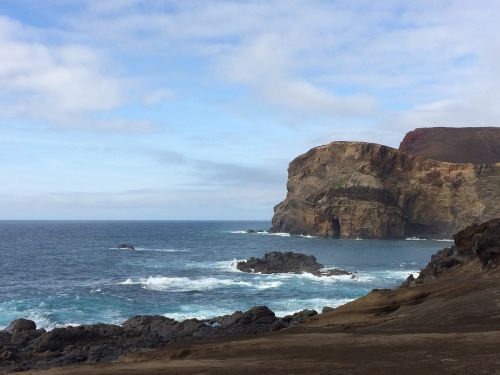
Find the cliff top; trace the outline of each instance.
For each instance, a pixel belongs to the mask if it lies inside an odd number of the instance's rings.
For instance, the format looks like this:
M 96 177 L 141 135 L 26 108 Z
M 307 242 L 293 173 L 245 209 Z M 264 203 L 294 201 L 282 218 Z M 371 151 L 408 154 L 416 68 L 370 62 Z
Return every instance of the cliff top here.
M 413 155 L 436 160 L 458 163 L 491 164 L 500 162 L 500 127 L 466 127 L 460 128 L 438 127 L 431 127 L 429 128 L 418 128 L 406 134 L 400 145 L 399 149 L 404 152 Z

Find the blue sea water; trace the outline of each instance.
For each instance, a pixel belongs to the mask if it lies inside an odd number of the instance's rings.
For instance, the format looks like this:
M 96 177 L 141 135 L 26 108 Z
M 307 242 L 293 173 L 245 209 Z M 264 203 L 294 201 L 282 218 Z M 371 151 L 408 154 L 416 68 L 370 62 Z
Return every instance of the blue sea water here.
M 426 264 L 434 251 L 449 245 L 445 242 L 428 240 L 339 240 L 265 233 L 253 234 L 244 233 L 247 228 L 266 229 L 270 227 L 270 222 L 216 221 L 0 221 L 0 329 L 12 320 L 21 317 L 32 319 L 40 326 L 48 329 L 59 326 L 98 322 L 119 323 L 136 314 L 161 314 L 175 319 L 206 318 L 247 309 L 255 305 L 267 305 L 280 316 L 307 308 L 320 310 L 324 306 L 337 306 L 365 294 L 373 288 L 397 287 L 410 273 L 415 273 Z M 357 277 L 316 277 L 310 274 L 294 275 L 264 275 L 239 272 L 234 265 L 235 260 L 246 259 L 251 256 L 261 256 L 268 251 L 294 251 L 315 255 L 326 267 L 336 267 L 357 272 Z M 135 251 L 117 249 L 119 243 L 130 243 L 137 247 Z

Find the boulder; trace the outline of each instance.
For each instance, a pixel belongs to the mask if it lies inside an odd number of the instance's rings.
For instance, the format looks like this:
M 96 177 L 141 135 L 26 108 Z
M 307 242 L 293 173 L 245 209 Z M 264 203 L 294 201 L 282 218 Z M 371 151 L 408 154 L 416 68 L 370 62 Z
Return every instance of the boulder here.
M 295 325 L 303 323 L 309 318 L 318 314 L 315 310 L 306 309 L 295 313 L 291 315 L 286 316 L 282 319 L 289 325 Z
M 266 324 L 272 324 L 276 321 L 276 317 L 273 311 L 272 311 L 266 306 L 255 306 L 249 310 L 243 313 L 243 314 L 237 323 L 241 325 Z
M 131 336 L 152 337 L 167 337 L 178 322 L 172 319 L 161 316 L 140 315 L 127 320 L 121 325 L 126 333 Z
M 34 321 L 22 318 L 13 321 L 7 326 L 5 330 L 10 333 L 28 331 L 35 331 L 36 329 L 36 324 Z

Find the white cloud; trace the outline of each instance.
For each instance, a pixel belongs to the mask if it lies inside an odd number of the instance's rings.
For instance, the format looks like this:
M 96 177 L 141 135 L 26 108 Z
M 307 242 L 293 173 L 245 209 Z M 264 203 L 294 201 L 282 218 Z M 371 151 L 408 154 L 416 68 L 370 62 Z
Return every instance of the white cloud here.
M 500 32 L 496 16 L 500 7 L 494 2 L 478 4 L 470 0 L 402 2 L 395 0 L 376 2 L 361 0 L 354 2 L 302 1 L 191 1 L 175 2 L 158 0 L 151 2 L 128 1 L 125 9 L 104 13 L 96 11 L 72 23 L 76 30 L 86 35 L 104 36 L 104 43 L 112 42 L 121 47 L 137 46 L 155 56 L 188 55 L 214 67 L 219 79 L 248 88 L 256 99 L 271 108 L 293 114 L 356 117 L 372 118 L 373 126 L 381 119 L 387 124 L 396 121 L 427 122 L 434 114 L 434 122 L 444 121 L 448 124 L 458 117 L 464 120 L 474 118 L 474 123 L 499 122 L 500 110 L 492 110 L 483 99 L 500 90 L 487 82 L 500 80 L 500 72 L 497 66 L 500 51 L 491 38 Z M 420 110 L 436 102 L 454 102 L 453 106 L 441 112 Z M 91 8 L 100 2 L 90 0 Z M 474 92 L 464 95 L 472 87 Z M 400 124 L 405 130 L 410 125 Z
M 28 118 L 47 121 L 61 125 L 73 126 L 86 125 L 82 117 L 92 113 L 112 110 L 124 103 L 125 80 L 110 74 L 103 57 L 90 48 L 74 44 L 52 45 L 33 39 L 33 31 L 5 17 L 0 17 L 0 114 L 4 116 Z M 115 129 L 121 125 L 128 126 L 125 121 L 103 122 L 104 127 Z
M 150 106 L 158 104 L 164 101 L 167 101 L 175 98 L 176 95 L 174 90 L 169 89 L 159 89 L 150 93 L 145 97 L 144 101 L 145 105 Z

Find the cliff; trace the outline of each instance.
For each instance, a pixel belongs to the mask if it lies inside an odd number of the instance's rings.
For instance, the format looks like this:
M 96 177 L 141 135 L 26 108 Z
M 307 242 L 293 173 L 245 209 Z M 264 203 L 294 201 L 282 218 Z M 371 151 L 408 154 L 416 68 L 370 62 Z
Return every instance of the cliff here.
M 418 128 L 411 132 L 407 133 L 400 145 L 399 149 L 409 154 L 437 160 L 459 163 L 471 163 L 480 164 L 500 162 L 500 128 L 496 127 L 453 128 L 441 127 L 436 127 L 432 128 Z
M 410 155 L 393 148 L 377 144 L 357 142 L 334 142 L 327 145 L 314 148 L 293 160 L 289 165 L 287 186 L 288 192 L 286 199 L 274 208 L 275 212 L 272 222 L 272 231 L 343 238 L 402 238 L 411 236 L 434 238 L 449 237 L 458 230 L 470 224 L 500 216 L 500 164 L 462 164 L 438 161 Z

